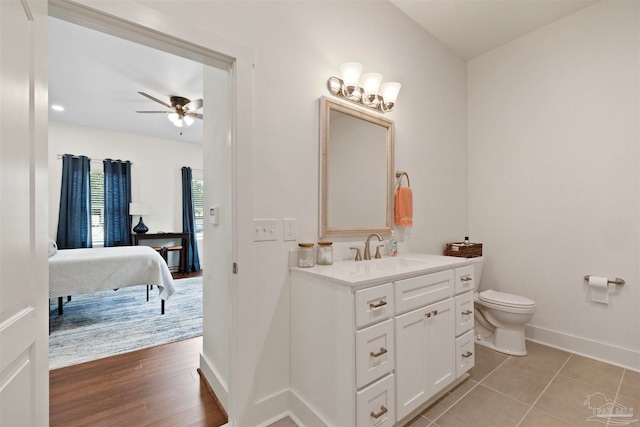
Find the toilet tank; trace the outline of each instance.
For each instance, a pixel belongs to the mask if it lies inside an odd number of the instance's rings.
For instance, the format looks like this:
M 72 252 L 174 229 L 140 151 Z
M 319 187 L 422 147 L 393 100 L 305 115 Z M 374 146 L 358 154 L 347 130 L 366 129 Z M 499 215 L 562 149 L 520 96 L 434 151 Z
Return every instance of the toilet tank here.
M 481 257 L 469 258 L 470 262 L 471 261 L 474 268 L 474 292 L 477 292 L 480 287 L 481 282 L 482 278 L 483 268 L 483 256 L 479 256 Z

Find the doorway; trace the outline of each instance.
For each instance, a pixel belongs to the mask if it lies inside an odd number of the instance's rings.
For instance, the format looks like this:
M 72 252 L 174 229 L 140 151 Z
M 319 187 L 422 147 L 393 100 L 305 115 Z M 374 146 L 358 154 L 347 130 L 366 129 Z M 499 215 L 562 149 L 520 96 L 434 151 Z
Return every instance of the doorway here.
M 238 56 L 248 57 L 243 47 L 234 53 L 234 48 L 227 54 L 220 54 L 213 50 L 192 44 L 102 13 L 64 2 L 55 0 L 50 2 L 50 16 L 85 26 L 150 47 L 161 50 L 205 64 L 204 98 L 216 101 L 207 103 L 207 117 L 213 119 L 204 122 L 203 164 L 205 188 L 204 203 L 205 207 L 215 206 L 225 213 L 220 224 L 210 226 L 206 217 L 204 221 L 204 252 L 207 259 L 204 270 L 203 337 L 203 354 L 209 352 L 208 357 L 201 359 L 201 368 L 214 391 L 229 414 L 230 425 L 235 424 L 235 370 L 236 326 L 235 311 L 236 297 L 234 284 L 238 280 L 229 267 L 237 257 L 235 225 L 236 221 L 236 182 L 235 171 L 237 158 L 236 153 L 236 135 L 238 100 L 238 85 L 237 66 Z M 224 82 L 213 82 L 206 75 L 214 70 L 225 72 L 226 78 Z M 204 359 L 217 363 L 216 369 L 207 365 Z M 218 284 L 215 289 L 208 287 L 214 277 Z M 249 193 L 252 188 L 244 187 Z M 230 47 L 226 42 L 225 49 Z M 251 179 L 251 173 L 246 178 Z M 222 377 L 217 376 L 222 371 Z

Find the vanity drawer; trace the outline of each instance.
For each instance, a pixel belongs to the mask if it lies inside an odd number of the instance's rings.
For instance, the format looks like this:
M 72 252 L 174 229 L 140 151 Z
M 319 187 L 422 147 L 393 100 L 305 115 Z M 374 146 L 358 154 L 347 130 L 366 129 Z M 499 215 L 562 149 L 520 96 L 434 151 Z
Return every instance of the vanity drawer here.
M 395 351 L 394 347 L 393 324 L 393 320 L 390 319 L 381 323 L 377 324 L 356 332 L 356 382 L 357 388 L 362 387 L 391 372 L 394 368 L 394 357 Z
M 355 321 L 358 328 L 380 321 L 390 318 L 393 313 L 393 287 L 391 283 L 381 285 L 359 290 L 355 292 Z
M 456 352 L 456 377 L 459 377 L 473 367 L 475 362 L 475 348 L 474 331 L 471 330 L 466 333 L 455 340 Z
M 474 297 L 472 292 L 469 292 L 455 297 L 455 335 L 458 336 L 472 329 L 474 325 Z
M 471 265 L 467 266 L 461 267 L 455 269 L 455 295 L 468 291 L 473 291 L 474 287 L 474 267 Z
M 359 427 L 368 427 L 372 426 L 379 427 L 390 427 L 394 425 L 395 421 L 395 397 L 394 376 L 392 374 L 356 393 L 356 425 Z
M 441 272 L 435 273 L 402 280 L 395 282 L 395 295 L 396 313 L 401 313 L 409 311 L 452 296 L 454 277 L 453 269 Z

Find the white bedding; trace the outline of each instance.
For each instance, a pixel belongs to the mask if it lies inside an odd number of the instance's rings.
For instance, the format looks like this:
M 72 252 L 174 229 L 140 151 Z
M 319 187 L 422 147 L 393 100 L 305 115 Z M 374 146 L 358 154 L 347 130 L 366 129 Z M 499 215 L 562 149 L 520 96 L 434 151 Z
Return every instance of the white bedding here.
M 166 301 L 175 291 L 175 286 L 170 272 L 163 258 L 153 248 L 146 246 L 123 246 L 117 247 L 58 250 L 56 254 L 49 258 L 49 298 L 69 296 L 140 285 L 153 285 L 158 286 L 160 298 Z

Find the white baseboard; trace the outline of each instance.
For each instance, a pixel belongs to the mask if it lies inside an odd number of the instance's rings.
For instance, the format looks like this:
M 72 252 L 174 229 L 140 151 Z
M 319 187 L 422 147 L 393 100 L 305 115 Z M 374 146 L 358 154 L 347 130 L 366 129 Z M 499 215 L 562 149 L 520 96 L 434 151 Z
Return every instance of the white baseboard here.
M 290 416 L 296 423 L 300 427 L 329 427 L 329 424 L 324 419 L 320 418 L 310 405 L 293 390 L 289 390 L 290 394 L 289 399 Z
M 619 347 L 568 334 L 539 327 L 532 325 L 526 325 L 525 330 L 525 335 L 528 340 L 560 349 L 635 371 L 640 371 L 640 351 Z
M 206 357 L 201 352 L 200 357 L 200 369 L 206 380 L 225 410 L 226 411 L 228 407 L 228 387 L 226 383 Z

